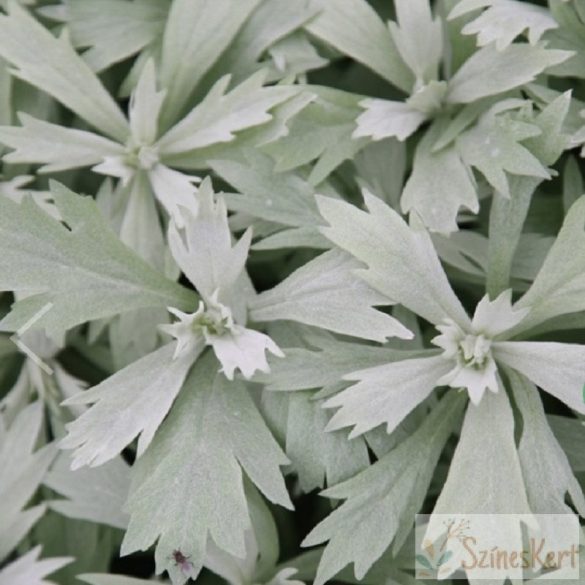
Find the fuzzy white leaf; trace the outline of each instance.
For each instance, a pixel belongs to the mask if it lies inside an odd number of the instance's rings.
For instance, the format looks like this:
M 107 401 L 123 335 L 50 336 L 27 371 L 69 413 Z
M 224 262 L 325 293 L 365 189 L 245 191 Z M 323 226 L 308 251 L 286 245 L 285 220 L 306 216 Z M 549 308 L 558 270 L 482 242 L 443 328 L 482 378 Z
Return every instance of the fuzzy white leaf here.
M 324 406 L 328 408 L 340 407 L 329 423 L 327 429 L 332 430 L 353 426 L 350 439 L 385 423 L 387 433 L 391 433 L 415 407 L 426 399 L 438 384 L 441 377 L 448 373 L 452 365 L 441 356 L 431 356 L 398 361 L 345 375 L 344 379 L 358 382 L 328 400 Z
M 196 211 L 198 206 L 197 199 L 198 188 L 195 185 L 199 183 L 200 179 L 175 170 L 163 164 L 156 164 L 153 168 L 148 171 L 148 178 L 153 192 L 156 198 L 166 211 L 178 227 L 183 228 L 185 221 L 183 209 L 190 210 L 190 212 Z
M 299 227 L 318 224 L 322 221 L 314 198 L 315 188 L 298 173 L 290 172 L 276 172 L 271 158 L 254 151 L 245 151 L 239 159 L 210 161 L 211 168 L 237 190 L 239 194 L 227 194 L 224 199 L 231 210 L 241 211 L 269 221 L 274 221 L 286 225 Z
M 48 581 L 44 578 L 74 561 L 70 558 L 54 558 L 39 560 L 41 551 L 41 547 L 37 547 L 25 555 L 9 564 L 0 570 L 0 585 L 55 585 L 53 581 Z
M 201 185 L 197 195 L 198 209 L 196 214 L 190 209 L 185 208 L 181 210 L 185 228 L 182 234 L 175 223 L 171 223 L 168 236 L 171 249 L 175 259 L 184 273 L 204 298 L 209 299 L 216 291 L 220 290 L 220 297 L 231 294 L 232 288 L 244 270 L 251 239 L 250 230 L 232 248 L 232 238 L 227 219 L 227 212 L 225 204 L 221 197 L 216 198 L 208 178 Z
M 208 538 L 212 538 L 219 548 L 235 556 L 243 557 L 246 553 L 244 536 L 250 521 L 243 483 L 243 471 L 270 500 L 287 507 L 291 505 L 279 468 L 288 461 L 261 418 L 244 384 L 238 381 L 230 382 L 218 372 L 218 362 L 209 351 L 194 367 L 182 393 L 149 449 L 133 468 L 133 479 L 128 503 L 131 519 L 122 547 L 122 554 L 148 549 L 158 540 L 155 556 L 158 573 L 167 570 L 175 583 L 184 583 L 189 576 L 195 578 L 203 564 Z M 181 550 L 193 567 L 187 576 L 175 565 L 170 556 L 173 550 Z
M 266 373 L 270 371 L 267 359 L 268 352 L 281 358 L 285 357 L 283 353 L 270 337 L 266 334 L 236 325 L 233 330 L 222 335 L 208 335 L 209 341 L 213 348 L 215 354 L 221 364 L 221 370 L 229 380 L 233 380 L 235 371 L 239 370 L 246 379 L 250 379 L 256 371 Z
M 0 467 L 2 471 L 2 481 L 0 485 L 0 559 L 5 559 L 14 549 L 30 529 L 39 519 L 45 510 L 45 506 L 38 506 L 24 510 L 23 509 L 40 485 L 57 453 L 55 445 L 48 445 L 36 451 L 34 449 L 40 434 L 43 416 L 41 403 L 37 402 L 22 409 L 6 430 L 4 419 L 0 415 Z
M 554 433 L 554 435 L 558 441 L 567 457 L 573 470 L 578 473 L 585 471 L 585 452 L 582 448 L 582 445 L 585 441 L 585 427 L 579 419 L 575 418 L 557 415 L 548 415 L 547 420 Z
M 0 127 L 0 142 L 15 151 L 4 156 L 4 161 L 11 163 L 24 163 L 43 164 L 39 172 L 46 173 L 55 172 L 94 165 L 102 161 L 105 157 L 118 156 L 123 153 L 123 147 L 117 143 L 90 132 L 61 126 L 34 118 L 26 114 L 19 115 L 22 126 L 6 126 Z
M 53 219 L 27 198 L 19 205 L 6 198 L 0 198 L 0 246 L 3 252 L 0 258 L 0 290 L 24 291 L 36 293 L 17 303 L 12 312 L 1 322 L 5 330 L 16 330 L 42 310 L 46 311 L 35 324 L 36 328 L 44 327 L 54 334 L 84 322 L 140 308 L 162 306 L 191 307 L 196 304 L 197 296 L 165 277 L 147 264 L 123 244 L 112 232 L 92 199 L 79 196 L 56 183 L 52 183 L 52 192 L 61 215 L 68 227 Z
M 44 484 L 67 499 L 55 500 L 50 503 L 52 509 L 69 518 L 83 520 L 125 529 L 128 523 L 128 515 L 123 510 L 128 493 L 130 482 L 130 466 L 121 458 L 116 458 L 95 469 L 81 469 L 74 471 L 70 469 L 71 461 L 69 454 L 62 453 L 51 470 L 44 479 Z
M 460 157 L 468 165 L 477 168 L 486 178 L 491 185 L 504 197 L 510 197 L 510 190 L 507 174 L 536 177 L 542 179 L 550 179 L 551 175 L 544 165 L 521 142 L 525 139 L 539 135 L 541 132 L 538 126 L 515 121 L 506 116 L 500 117 L 488 112 L 470 129 L 459 136 L 456 141 L 456 147 Z
M 286 452 L 292 463 L 293 467 L 298 474 L 301 487 L 306 494 L 316 488 L 323 488 L 325 484 L 334 485 L 351 477 L 369 466 L 369 461 L 366 443 L 362 438 L 348 441 L 346 432 L 326 432 L 325 429 L 330 418 L 320 402 L 313 400 L 313 392 L 299 392 L 289 396 L 286 438 Z
M 405 179 L 407 161 L 406 144 L 395 139 L 389 139 L 371 143 L 358 153 L 354 161 L 358 176 L 358 182 L 361 187 L 376 195 L 396 209 L 400 208 L 399 203 Z
M 390 207 L 371 194 L 364 192 L 364 198 L 368 211 L 363 211 L 348 203 L 319 196 L 318 203 L 321 213 L 331 227 L 321 228 L 325 236 L 366 265 L 367 269 L 354 272 L 362 279 L 386 297 L 388 303 L 399 303 L 434 324 L 440 324 L 447 317 L 464 327 L 469 324 L 469 318 L 450 286 L 428 234 L 418 222 L 410 226 Z
M 325 87 L 311 87 L 311 91 L 314 95 L 312 101 L 307 105 L 290 121 L 288 130 L 284 136 L 277 141 L 269 143 L 264 150 L 276 161 L 275 171 L 286 171 L 296 168 L 318 159 L 307 180 L 313 185 L 318 185 L 344 161 L 351 158 L 369 142 L 366 138 L 351 139 L 355 128 L 355 121 L 361 112 L 359 105 L 362 98 L 353 94 Z
M 449 233 L 457 231 L 457 215 L 460 209 L 465 208 L 476 214 L 480 208 L 476 188 L 470 172 L 466 167 L 454 146 L 448 146 L 437 152 L 433 152 L 433 147 L 441 128 L 437 126 L 428 132 L 418 145 L 414 158 L 413 171 L 404 188 L 401 201 L 401 209 L 405 212 L 415 212 L 430 230 L 442 233 Z
M 129 107 L 129 121 L 133 142 L 139 145 L 150 145 L 156 140 L 158 132 L 158 118 L 166 93 L 165 89 L 160 91 L 157 88 L 155 67 L 153 61 L 149 60 L 145 65 L 136 87 L 131 96 Z
M 161 118 L 162 128 L 168 128 L 182 112 L 197 85 L 228 46 L 260 0 L 175 0 L 171 6 L 163 36 L 160 75 L 161 83 L 168 91 Z
M 270 510 L 260 494 L 250 483 L 246 482 L 244 487 L 248 505 L 251 524 L 251 529 L 246 530 L 245 539 L 246 554 L 243 558 L 233 556 L 219 548 L 211 539 L 208 542 L 204 566 L 231 585 L 243 585 L 247 583 L 258 581 L 266 583 L 268 576 L 275 572 L 279 554 L 279 538 L 278 531 Z
M 307 26 L 308 31 L 313 35 L 368 67 L 388 81 L 404 91 L 409 91 L 413 83 L 413 77 L 401 57 L 389 31 L 372 7 L 364 0 L 317 0 L 314 5 L 321 10 L 320 15 Z
M 514 440 L 514 420 L 511 406 L 504 388 L 497 393 L 487 393 L 478 406 L 469 404 L 457 449 L 451 463 L 448 477 L 433 512 L 435 514 L 530 514 L 520 463 Z M 467 478 L 480 478 L 485 480 L 469 482 Z
M 315 250 L 326 250 L 331 248 L 330 243 L 313 227 L 302 227 L 298 228 L 284 229 L 270 235 L 253 244 L 252 250 L 274 250 L 286 248 L 311 248 Z
M 260 148 L 270 144 L 270 153 L 279 140 L 288 137 L 294 119 L 314 98 L 313 92 L 302 91 L 294 97 L 283 102 L 272 109 L 270 114 L 272 119 L 265 123 L 242 132 L 236 139 L 226 143 L 218 143 L 206 148 L 198 149 L 172 157 L 172 164 L 178 167 L 199 171 L 209 166 L 209 161 L 220 159 L 230 159 L 234 157 L 238 158 L 243 150 L 253 148 Z
M 353 478 L 326 490 L 323 494 L 333 499 L 346 499 L 344 503 L 336 509 L 311 532 L 303 542 L 304 547 L 329 541 L 320 561 L 315 584 L 321 585 L 330 579 L 348 564 L 353 562 L 356 579 L 361 580 L 373 564 L 391 544 L 395 537 L 394 551 L 399 550 L 410 530 L 413 516 L 418 512 L 424 500 L 432 478 L 434 469 L 445 443 L 461 413 L 463 402 L 457 395 L 453 394 L 442 399 L 414 434 L 367 469 Z
M 498 295 L 495 299 L 491 300 L 489 296 L 485 295 L 476 306 L 472 322 L 472 329 L 477 332 L 480 332 L 493 339 L 511 329 L 524 320 L 529 313 L 529 309 L 520 309 L 512 305 L 512 290 L 508 289 Z
M 482 8 L 488 8 L 476 18 L 466 23 L 461 32 L 466 35 L 477 35 L 477 46 L 484 46 L 495 42 L 497 50 L 502 50 L 509 46 L 517 37 L 527 31 L 530 44 L 535 45 L 546 31 L 557 28 L 558 24 L 546 8 L 528 3 L 514 0 L 462 0 L 454 8 L 449 15 L 450 20 Z
M 583 400 L 583 389 L 585 378 L 585 346 L 574 344 L 547 342 L 513 342 L 499 342 L 495 344 L 493 352 L 496 360 L 518 371 L 544 390 L 564 402 L 571 408 L 585 415 L 585 404 Z
M 14 0 L 9 2 L 9 15 L 0 15 L 0 55 L 16 68 L 14 74 L 49 94 L 102 132 L 121 142 L 127 138 L 129 130 L 127 121 L 119 107 L 88 66 L 72 47 L 67 38 L 57 39 Z
M 319 55 L 318 51 L 304 31 L 296 31 L 296 32 L 284 38 L 273 45 L 269 50 L 269 54 L 272 59 L 271 66 L 269 70 L 269 79 L 279 80 L 291 77 L 302 79 L 307 73 L 328 65 L 329 61 Z
M 73 422 L 67 425 L 68 435 L 59 443 L 62 449 L 76 449 L 72 455 L 72 469 L 77 469 L 85 465 L 96 466 L 111 460 L 139 436 L 138 455 L 142 454 L 151 442 L 157 429 L 169 411 L 184 382 L 191 365 L 197 357 L 197 352 L 187 353 L 174 360 L 175 343 L 170 343 L 121 370 L 98 385 L 68 400 L 66 404 L 94 404 Z
M 301 347 L 285 347 L 286 360 L 271 360 L 271 370 L 269 374 L 256 376 L 255 380 L 263 383 L 268 391 L 290 391 L 320 388 L 327 388 L 339 382 L 346 374 L 410 357 L 407 352 L 394 350 L 384 347 L 380 347 L 342 341 L 333 335 L 321 334 L 308 336 L 306 342 L 312 349 Z
M 427 116 L 423 113 L 413 109 L 404 103 L 378 99 L 366 99 L 359 104 L 366 110 L 357 118 L 357 127 L 352 137 L 370 137 L 375 141 L 390 137 L 395 137 L 402 142 L 416 131 L 425 120 Z
M 537 514 L 573 514 L 572 510 L 565 502 L 566 495 L 569 494 L 572 502 L 582 516 L 585 515 L 585 499 L 581 488 L 571 469 L 567 458 L 547 422 L 545 412 L 536 387 L 523 376 L 511 371 L 508 375 L 523 421 L 523 429 L 519 447 L 519 454 L 527 489 L 528 497 L 532 511 Z
M 330 251 L 321 255 L 296 271 L 276 287 L 257 296 L 250 304 L 251 318 L 258 321 L 271 321 L 284 319 L 321 327 L 339 333 L 382 342 L 388 337 L 393 336 L 408 339 L 412 337 L 412 333 L 392 317 L 376 311 L 373 306 L 391 303 L 385 297 L 371 288 L 365 282 L 355 281 L 354 272 L 362 265 L 341 251 Z M 344 319 L 339 319 L 340 314 L 344 314 Z
M 389 23 L 390 30 L 399 52 L 405 62 L 414 74 L 418 85 L 437 79 L 439 66 L 443 55 L 443 26 L 440 18 L 433 19 L 429 0 L 395 0 L 395 5 L 398 22 L 398 26 L 394 22 Z
M 517 515 L 529 518 L 531 513 L 514 436 L 514 415 L 504 387 L 500 387 L 498 393 L 486 393 L 479 405 L 469 404 L 458 444 L 452 460 L 446 481 L 433 511 L 425 537 L 431 542 L 444 530 L 444 514 L 489 514 L 481 526 L 482 530 L 487 530 L 498 545 L 508 550 L 522 550 L 522 525 Z M 490 582 L 494 585 L 503 585 L 505 579 L 495 579 Z M 481 581 L 473 581 L 474 585 Z
M 162 155 L 167 157 L 214 145 L 232 141 L 235 137 L 235 133 L 271 121 L 272 115 L 268 112 L 274 107 L 292 97 L 299 91 L 297 87 L 287 86 L 263 87 L 265 76 L 264 72 L 259 72 L 240 84 L 227 94 L 226 92 L 230 79 L 228 75 L 216 82 L 204 99 L 184 118 L 159 139 L 158 144 Z
M 130 2 L 123 0 L 102 0 L 98 5 L 92 0 L 66 0 L 68 26 L 71 31 L 73 43 L 79 47 L 90 47 L 82 56 L 94 71 L 100 71 L 137 53 L 158 39 L 163 32 L 171 2 L 171 0 L 134 0 Z
M 572 206 L 566 216 L 563 225 L 531 287 L 517 303 L 518 308 L 530 308 L 531 312 L 518 329 L 518 332 L 540 324 L 547 320 L 566 314 L 580 311 L 585 308 L 585 256 L 579 252 L 585 249 L 585 197 L 581 197 Z
M 281 55 L 284 59 L 289 52 L 290 48 L 281 44 L 295 38 L 305 24 L 318 14 L 319 10 L 311 0 L 300 0 L 293 4 L 286 0 L 271 0 L 267 2 L 261 2 L 244 24 L 235 38 L 221 58 L 218 69 L 227 70 L 232 74 L 234 81 L 238 83 L 260 68 L 267 65 L 262 59 L 267 53 L 271 55 L 274 61 L 279 62 Z M 292 73 L 285 62 L 285 71 L 281 71 L 279 77 Z M 314 51 L 311 44 L 307 43 L 310 48 Z M 322 59 L 319 64 L 324 64 Z
M 149 181 L 149 176 L 142 172 L 137 172 L 127 187 L 120 186 L 116 194 L 111 194 L 112 198 L 119 197 L 123 199 L 127 192 L 127 199 L 124 206 L 119 232 L 122 241 L 151 265 L 164 273 L 165 261 L 165 245 L 163 229 L 161 225 L 160 217 Z
M 503 51 L 499 51 L 492 45 L 484 47 L 475 53 L 463 64 L 450 81 L 447 99 L 448 103 L 470 103 L 481 98 L 502 93 L 533 81 L 537 76 L 548 68 L 563 62 L 571 56 L 572 52 L 556 50 L 549 50 L 539 46 L 532 46 L 528 44 L 512 44 Z M 491 73 L 486 76 L 486 70 Z
M 570 123 L 572 100 L 572 91 L 570 90 L 559 95 L 546 104 L 533 119 L 533 124 L 541 129 L 541 133 L 525 140 L 524 144 L 543 164 L 552 165 L 557 162 L 563 152 L 572 147 L 570 131 L 567 127 Z

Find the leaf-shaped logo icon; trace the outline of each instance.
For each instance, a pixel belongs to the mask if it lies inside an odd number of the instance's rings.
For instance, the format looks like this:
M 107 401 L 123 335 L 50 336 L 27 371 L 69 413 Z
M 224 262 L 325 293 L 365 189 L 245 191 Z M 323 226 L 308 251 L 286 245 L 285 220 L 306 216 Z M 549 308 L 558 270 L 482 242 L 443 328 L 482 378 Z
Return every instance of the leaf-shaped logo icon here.
M 443 554 L 438 561 L 437 566 L 439 566 L 439 567 L 444 564 L 453 556 L 453 552 L 448 550 L 444 553 Z
M 434 569 L 433 565 L 430 562 L 424 555 L 416 555 L 416 559 L 418 562 L 420 564 L 426 568 L 432 570 Z

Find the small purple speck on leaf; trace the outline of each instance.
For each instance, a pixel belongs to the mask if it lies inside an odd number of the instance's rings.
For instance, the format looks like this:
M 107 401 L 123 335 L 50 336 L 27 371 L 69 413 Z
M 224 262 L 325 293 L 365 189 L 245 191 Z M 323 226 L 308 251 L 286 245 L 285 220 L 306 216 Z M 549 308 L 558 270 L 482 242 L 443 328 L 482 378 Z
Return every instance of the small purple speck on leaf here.
M 186 556 L 179 550 L 173 550 L 172 557 L 175 563 L 175 566 L 179 567 L 184 574 L 188 575 L 192 572 L 194 568 L 193 564 L 189 560 L 190 556 Z

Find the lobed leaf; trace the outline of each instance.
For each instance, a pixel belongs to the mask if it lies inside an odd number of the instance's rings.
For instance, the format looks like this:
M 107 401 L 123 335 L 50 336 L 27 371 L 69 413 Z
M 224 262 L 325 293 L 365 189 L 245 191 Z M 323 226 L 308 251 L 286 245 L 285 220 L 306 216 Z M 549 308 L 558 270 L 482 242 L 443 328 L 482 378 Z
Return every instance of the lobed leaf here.
M 585 377 L 585 346 L 576 344 L 545 342 L 499 342 L 494 345 L 494 358 L 525 376 L 534 383 L 580 413 L 585 414 L 585 403 L 583 399 L 583 381 Z
M 173 360 L 176 343 L 170 343 L 124 368 L 93 388 L 68 399 L 67 404 L 89 404 L 93 405 L 73 422 L 67 425 L 68 435 L 59 443 L 62 449 L 76 449 L 72 455 L 72 470 L 85 466 L 98 466 L 110 461 L 139 436 L 137 455 L 141 455 L 148 447 L 182 387 L 191 366 L 197 357 L 197 352 L 184 354 Z
M 441 355 L 437 356 L 434 352 L 428 352 L 424 357 L 401 360 L 346 374 L 344 379 L 358 382 L 328 400 L 324 406 L 328 408 L 340 407 L 328 424 L 327 430 L 336 430 L 349 426 L 353 426 L 350 438 L 358 436 L 382 424 L 386 424 L 386 433 L 391 433 L 415 407 L 426 399 L 436 387 L 440 378 L 452 369 L 452 364 Z
M 50 503 L 51 508 L 68 518 L 85 520 L 118 528 L 125 529 L 128 523 L 128 515 L 123 510 L 127 496 L 130 482 L 130 466 L 121 458 L 114 459 L 95 469 L 79 469 L 75 471 L 70 469 L 71 461 L 69 454 L 62 453 L 51 470 L 44 479 L 44 484 L 65 498 L 61 500 L 56 500 Z
M 33 549 L 23 556 L 4 567 L 0 571 L 0 585 L 55 585 L 54 582 L 45 580 L 46 577 L 72 562 L 73 558 L 54 558 L 39 560 L 41 550 L 40 546 Z
M 354 272 L 363 280 L 386 297 L 388 303 L 399 303 L 434 324 L 442 323 L 445 318 L 450 318 L 464 327 L 469 322 L 469 318 L 450 286 L 428 234 L 416 219 L 410 227 L 393 209 L 365 190 L 364 195 L 367 211 L 363 211 L 348 203 L 319 196 L 318 203 L 321 213 L 330 226 L 321 229 L 327 238 L 365 264 L 367 268 Z
M 129 132 L 127 120 L 116 103 L 89 67 L 75 51 L 66 37 L 57 39 L 14 0 L 9 1 L 9 15 L 0 15 L 0 56 L 7 60 L 14 68 L 14 75 L 48 93 L 97 129 L 118 141 L 125 142 Z M 42 61 L 37 57 L 43 55 Z
M 397 336 L 408 340 L 413 334 L 394 318 L 377 311 L 372 307 L 392 302 L 363 282 L 355 281 L 354 273 L 361 265 L 342 251 L 328 251 L 297 270 L 290 276 L 274 288 L 257 296 L 250 304 L 250 317 L 256 321 L 292 320 L 308 325 L 318 326 L 339 333 L 382 342 L 389 336 Z M 344 320 L 339 319 L 340 314 L 344 315 Z
M 5 330 L 16 330 L 35 316 L 41 316 L 35 323 L 36 328 L 45 327 L 51 332 L 63 331 L 81 323 L 141 308 L 174 306 L 192 308 L 196 303 L 196 295 L 163 276 L 126 247 L 114 234 L 91 199 L 77 195 L 57 183 L 52 183 L 52 193 L 66 226 L 52 218 L 27 197 L 20 205 L 6 198 L 0 198 L 0 246 L 4 252 L 0 258 L 0 290 L 27 291 L 34 294 L 16 303 L 12 311 L 1 323 Z
M 88 48 L 83 54 L 84 59 L 94 71 L 101 71 L 136 54 L 152 43 L 156 42 L 163 32 L 172 0 L 103 0 L 98 4 L 91 0 L 66 0 L 68 23 L 74 45 L 80 48 Z
M 585 249 L 585 198 L 581 197 L 571 207 L 565 218 L 563 225 L 547 255 L 543 265 L 530 288 L 517 303 L 518 308 L 531 308 L 530 313 L 514 332 L 525 331 L 557 316 L 580 311 L 585 308 L 583 304 L 585 285 L 585 263 L 584 256 L 576 251 Z
M 66 127 L 37 119 L 22 113 L 18 116 L 23 126 L 0 126 L 0 142 L 14 150 L 2 158 L 6 163 L 30 163 L 43 165 L 38 172 L 45 173 L 50 173 L 96 165 L 102 162 L 105 157 L 121 156 L 124 152 L 124 146 L 91 132 Z
M 495 42 L 496 48 L 502 50 L 509 46 L 516 38 L 526 32 L 531 45 L 535 45 L 546 31 L 557 28 L 558 24 L 548 9 L 540 6 L 514 0 L 461 0 L 449 14 L 450 20 L 475 11 L 482 8 L 487 8 L 480 15 L 466 23 L 462 30 L 464 35 L 477 35 L 477 46 L 484 46 Z
M 355 577 L 361 581 L 374 563 L 394 541 L 394 551 L 399 550 L 410 531 L 413 517 L 421 507 L 432 479 L 434 469 L 445 444 L 461 412 L 464 401 L 452 392 L 438 404 L 418 429 L 407 439 L 368 468 L 352 478 L 323 492 L 328 498 L 345 499 L 344 503 L 313 529 L 303 542 L 303 546 L 310 546 L 329 541 L 320 560 L 315 583 L 320 585 L 329 580 L 348 564 L 353 562 Z
M 167 129 L 182 115 L 189 100 L 198 84 L 234 38 L 244 23 L 261 0 L 175 0 L 171 6 L 162 39 L 161 67 L 159 73 L 161 83 L 168 91 L 161 117 L 161 127 Z
M 160 138 L 157 143 L 162 156 L 173 156 L 221 143 L 233 141 L 235 133 L 270 121 L 272 117 L 269 111 L 283 102 L 295 96 L 299 89 L 292 86 L 263 87 L 265 72 L 258 72 L 227 93 L 226 92 L 230 80 L 229 76 L 221 78 L 211 89 L 204 99 L 181 120 Z
M 570 495 L 573 504 L 582 516 L 585 514 L 585 498 L 582 490 L 570 467 L 567 456 L 557 441 L 547 422 L 545 412 L 536 387 L 523 376 L 509 370 L 508 375 L 514 395 L 523 418 L 523 428 L 519 446 L 519 456 L 526 484 L 528 498 L 533 512 L 540 514 L 573 514 L 572 510 L 565 502 L 566 494 Z
M 307 26 L 307 30 L 313 35 L 366 66 L 391 83 L 405 92 L 409 91 L 413 83 L 413 77 L 401 57 L 389 31 L 371 6 L 364 0 L 317 0 L 314 5 L 320 9 L 320 14 Z
M 484 47 L 472 55 L 453 76 L 449 83 L 449 89 L 446 99 L 448 103 L 466 104 L 485 97 L 502 93 L 531 82 L 541 73 L 551 67 L 567 60 L 573 54 L 567 51 L 553 50 L 527 44 L 513 44 L 499 52 L 492 44 Z M 486 71 L 490 71 L 490 75 L 486 75 Z
M 235 556 L 243 557 L 246 553 L 244 535 L 251 525 L 243 483 L 243 471 L 269 500 L 287 507 L 292 507 L 279 468 L 288 461 L 263 421 L 243 382 L 230 382 L 218 370 L 219 364 L 211 352 L 207 353 L 193 369 L 178 400 L 147 451 L 134 467 L 128 506 L 131 517 L 122 547 L 122 554 L 147 549 L 158 540 L 155 556 L 158 574 L 166 569 L 176 583 L 184 583 L 188 577 L 170 559 L 173 550 L 181 550 L 193 565 L 190 576 L 195 578 L 203 565 L 208 538 L 212 538 L 219 548 Z
M 453 146 L 448 146 L 437 152 L 433 152 L 433 145 L 437 137 L 440 126 L 435 126 L 419 143 L 415 153 L 413 171 L 404 188 L 401 201 L 401 207 L 404 212 L 416 213 L 430 230 L 446 234 L 457 231 L 457 214 L 461 208 L 466 208 L 475 214 L 480 210 L 477 192 L 473 177 L 461 158 L 457 149 Z

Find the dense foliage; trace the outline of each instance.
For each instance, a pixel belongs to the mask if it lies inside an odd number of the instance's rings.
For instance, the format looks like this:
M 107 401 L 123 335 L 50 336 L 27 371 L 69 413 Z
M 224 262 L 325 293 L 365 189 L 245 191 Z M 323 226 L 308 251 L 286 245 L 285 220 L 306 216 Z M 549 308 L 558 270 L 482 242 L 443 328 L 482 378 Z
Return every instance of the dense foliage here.
M 245 585 L 320 585 L 329 581 L 375 585 L 414 585 L 414 514 L 569 514 L 585 517 L 585 206 L 581 153 L 585 139 L 585 0 L 54 0 L 0 2 L 0 291 L 0 585 L 144 585 L 157 582 Z

